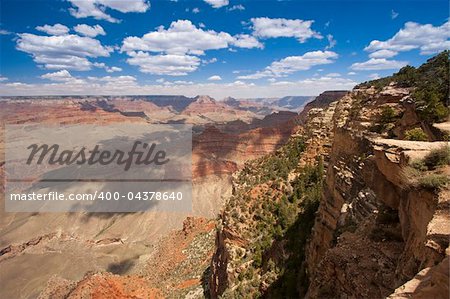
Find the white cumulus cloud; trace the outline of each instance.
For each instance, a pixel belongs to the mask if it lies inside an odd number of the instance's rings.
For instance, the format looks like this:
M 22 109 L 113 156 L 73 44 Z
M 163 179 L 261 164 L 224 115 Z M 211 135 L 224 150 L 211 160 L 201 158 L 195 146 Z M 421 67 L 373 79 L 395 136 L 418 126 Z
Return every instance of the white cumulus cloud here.
M 329 43 L 329 45 L 324 49 L 332 49 L 337 43 L 338 42 L 334 39 L 333 35 L 329 34 L 327 35 L 327 39 Z
M 108 72 L 112 73 L 113 72 L 118 72 L 122 71 L 122 68 L 113 66 L 113 67 L 108 68 L 107 71 Z
M 95 62 L 94 64 L 93 62 L 93 66 L 100 68 L 106 69 L 104 70 L 109 73 L 118 72 L 122 71 L 122 68 L 114 66 L 110 67 L 108 66 L 104 63 L 99 63 Z
M 8 35 L 12 33 L 4 29 L 0 29 L 0 35 Z
M 196 56 L 172 54 L 160 55 L 151 55 L 145 52 L 140 51 L 138 52 L 129 52 L 130 57 L 126 61 L 131 65 L 138 66 L 140 71 L 144 73 L 149 73 L 153 74 L 177 76 L 187 75 L 187 74 L 196 70 L 202 61 Z
M 136 78 L 132 76 L 126 75 L 122 76 L 119 76 L 115 77 L 111 76 L 99 77 L 95 77 L 91 76 L 87 78 L 89 80 L 93 82 L 105 82 L 109 84 L 126 85 L 134 85 L 136 81 Z
M 171 23 L 167 29 L 162 26 L 158 27 L 156 31 L 149 32 L 141 37 L 131 36 L 124 39 L 120 50 L 127 53 L 131 58 L 127 60 L 128 63 L 139 67 L 142 72 L 157 74 L 174 75 L 185 75 L 190 72 L 194 71 L 198 68 L 200 60 L 198 56 L 204 55 L 206 50 L 215 50 L 228 48 L 232 46 L 243 48 L 262 48 L 263 46 L 257 39 L 252 36 L 244 34 L 233 36 L 225 32 L 217 32 L 213 30 L 206 30 L 202 28 L 198 28 L 189 20 L 178 20 Z M 145 61 L 145 65 L 139 65 L 136 61 Z M 172 65 L 170 62 L 170 57 L 174 59 Z M 160 66 L 161 62 L 165 67 L 165 69 Z M 157 55 L 152 55 L 149 53 L 157 53 Z
M 257 72 L 249 75 L 239 76 L 238 79 L 245 79 L 249 80 L 254 79 L 260 79 L 266 77 L 281 77 L 298 71 L 307 70 L 314 66 L 319 65 L 329 64 L 334 62 L 338 58 L 338 54 L 334 52 L 330 51 L 312 51 L 300 56 L 290 56 L 280 60 L 272 62 L 270 66 L 267 67 L 262 71 Z
M 125 1 L 115 0 L 68 0 L 72 5 L 73 7 L 69 9 L 70 13 L 77 18 L 83 18 L 92 17 L 99 20 L 104 20 L 116 23 L 120 21 L 105 12 L 107 8 L 110 9 L 125 13 L 133 12 L 140 13 L 146 12 L 150 7 L 150 2 L 145 0 L 129 0 Z
M 233 38 L 230 34 L 223 32 L 216 32 L 212 30 L 204 30 L 193 25 L 191 21 L 187 20 L 179 20 L 171 23 L 168 30 L 160 26 L 157 31 L 150 32 L 141 37 L 136 37 L 132 36 L 124 39 L 121 51 L 133 51 L 137 50 L 155 52 L 164 52 L 172 54 L 191 54 L 202 55 L 207 50 L 227 48 L 229 43 L 233 42 Z
M 440 26 L 434 26 L 430 24 L 424 24 L 424 25 L 413 22 L 409 22 L 405 23 L 404 27 L 397 32 L 393 37 L 385 41 L 374 40 L 364 49 L 369 52 L 373 52 L 387 50 L 392 52 L 389 53 L 395 53 L 417 49 L 419 49 L 422 55 L 430 55 L 450 48 L 450 21 L 448 21 Z M 384 56 L 386 59 L 388 56 Z
M 223 79 L 218 75 L 214 75 L 210 77 L 207 79 L 210 81 L 219 81 Z
M 80 24 L 76 26 L 75 25 L 74 29 L 76 32 L 82 35 L 90 37 L 95 37 L 98 35 L 106 35 L 106 34 L 103 28 L 99 25 L 90 26 L 85 24 Z
M 57 23 L 59 24 L 51 25 L 37 26 L 35 29 L 39 31 L 44 32 L 50 35 L 64 35 L 68 33 L 69 32 L 69 28 L 67 26 Z
M 240 48 L 260 48 L 261 50 L 265 46 L 254 37 L 250 35 L 246 34 L 240 34 L 234 36 L 234 40 L 230 43 L 233 45 Z
M 229 4 L 229 0 L 204 0 L 205 2 L 209 4 L 214 8 L 219 8 L 225 6 L 227 6 Z
M 47 73 L 41 76 L 41 78 L 46 79 L 53 81 L 62 82 L 70 81 L 74 79 L 76 79 L 66 70 L 62 70 L 60 71 L 59 71 L 51 73 Z
M 312 23 L 314 22 L 310 20 L 306 21 L 298 19 L 272 18 L 263 17 L 259 18 L 252 18 L 251 20 L 253 32 L 253 35 L 257 37 L 264 38 L 292 37 L 297 39 L 299 42 L 303 43 L 307 40 L 311 38 L 315 38 L 319 39 L 324 38 L 318 33 L 311 29 Z
M 393 57 L 397 55 L 397 53 L 398 52 L 389 50 L 383 49 L 385 50 L 379 50 L 374 52 L 370 54 L 369 55 L 370 58 L 389 58 Z
M 364 62 L 360 62 L 352 64 L 350 68 L 353 70 L 380 70 L 395 69 L 399 69 L 408 64 L 408 62 L 406 61 L 389 60 L 384 58 L 370 58 L 370 59 Z
M 242 11 L 246 9 L 245 8 L 242 4 L 237 4 L 239 5 L 234 5 L 229 8 L 228 7 L 228 11 L 233 11 L 238 10 Z
M 113 48 L 103 46 L 99 41 L 88 37 L 83 37 L 76 35 L 69 34 L 65 35 L 43 36 L 26 33 L 18 34 L 17 44 L 16 48 L 31 55 L 36 63 L 42 65 L 48 69 L 63 70 L 61 69 L 83 71 L 91 69 L 92 65 L 88 58 L 104 57 L 108 57 Z

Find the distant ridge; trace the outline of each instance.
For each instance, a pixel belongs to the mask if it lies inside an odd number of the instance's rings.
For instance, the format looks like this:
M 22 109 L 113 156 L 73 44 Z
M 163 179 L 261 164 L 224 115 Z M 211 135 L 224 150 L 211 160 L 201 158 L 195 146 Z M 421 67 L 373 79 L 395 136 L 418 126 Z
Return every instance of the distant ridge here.
M 136 98 L 144 100 L 149 101 L 160 107 L 172 106 L 173 109 L 179 112 L 183 111 L 185 108 L 195 101 L 195 99 L 180 95 L 149 95 L 151 96 L 133 97 Z

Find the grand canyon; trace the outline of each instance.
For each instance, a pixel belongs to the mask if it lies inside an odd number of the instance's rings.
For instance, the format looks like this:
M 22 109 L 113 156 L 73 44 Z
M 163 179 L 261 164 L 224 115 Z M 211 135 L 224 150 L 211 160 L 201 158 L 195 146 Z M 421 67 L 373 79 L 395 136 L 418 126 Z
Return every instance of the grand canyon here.
M 0 111 L 3 122 L 2 153 L 4 158 L 4 124 L 45 123 L 49 124 L 184 123 L 193 124 L 192 166 L 193 180 L 193 213 L 148 212 L 134 213 L 1 213 L 1 298 L 240 298 L 245 296 L 331 298 L 346 296 L 350 298 L 433 298 L 445 298 L 448 294 L 448 264 L 450 224 L 448 178 L 450 174 L 448 138 L 450 124 L 448 119 L 433 121 L 423 116 L 414 103 L 415 82 L 404 82 L 401 71 L 393 76 L 358 85 L 351 91 L 327 91 L 314 98 L 298 98 L 295 109 L 280 106 L 280 100 L 262 103 L 249 99 L 231 99 L 215 100 L 207 95 L 190 98 L 178 96 L 107 97 L 7 98 L 0 101 Z M 448 67 L 448 53 L 444 52 L 414 71 L 419 78 L 437 75 L 439 67 Z M 5 169 L 2 161 L 2 178 Z
M 450 25 L 448 0 L 381 1 L 333 0 L 311 1 L 270 0 L 260 1 L 234 0 L 0 0 L 0 299 L 298 299 L 450 299 Z
M 207 96 L 191 98 L 176 96 L 123 97 L 7 98 L 0 102 L 3 125 L 32 123 L 47 124 L 93 124 L 104 125 L 118 123 L 188 123 L 194 125 L 192 166 L 193 188 L 193 210 L 191 214 L 151 212 L 131 214 L 106 214 L 84 213 L 46 214 L 2 213 L 2 278 L 7 288 L 2 288 L 3 296 L 11 297 L 18 292 L 24 297 L 37 296 L 49 280 L 58 277 L 76 280 L 91 271 L 110 271 L 115 274 L 133 273 L 147 264 L 147 259 L 155 254 L 162 237 L 169 235 L 175 229 L 180 229 L 191 220 L 196 230 L 206 225 L 214 226 L 211 222 L 231 195 L 233 174 L 247 161 L 274 151 L 284 144 L 297 128 L 296 113 L 279 106 L 276 102 L 266 105 L 249 100 L 241 101 L 228 98 L 219 102 Z M 16 267 L 19 258 L 24 265 L 37 271 L 27 271 L 27 277 Z M 300 109 L 309 98 L 299 96 L 296 109 Z M 81 262 L 64 264 L 60 261 L 72 260 L 77 255 Z M 22 286 L 21 278 L 31 282 Z M 4 139 L 2 138 L 2 156 L 4 157 Z M 43 266 L 47 270 L 45 274 L 39 273 Z M 2 178 L 5 169 L 2 162 Z M 1 199 L 3 206 L 5 198 L 3 194 Z M 183 248 L 173 248 L 177 251 Z

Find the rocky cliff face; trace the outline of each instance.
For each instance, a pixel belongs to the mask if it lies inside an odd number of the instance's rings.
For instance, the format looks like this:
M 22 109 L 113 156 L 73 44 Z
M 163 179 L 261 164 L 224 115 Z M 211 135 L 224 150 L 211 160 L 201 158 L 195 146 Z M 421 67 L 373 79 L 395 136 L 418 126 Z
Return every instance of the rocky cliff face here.
M 332 129 L 325 127 L 323 134 L 331 135 L 332 144 L 329 154 L 329 161 L 320 205 L 307 251 L 307 261 L 310 283 L 307 298 L 327 298 L 343 296 L 347 298 L 380 298 L 388 296 L 398 287 L 415 276 L 422 269 L 431 270 L 445 258 L 450 230 L 449 203 L 450 199 L 446 190 L 437 191 L 420 186 L 411 187 L 404 170 L 412 160 L 425 155 L 431 150 L 444 147 L 449 142 L 423 142 L 388 139 L 386 133 L 372 130 L 374 126 L 380 123 L 380 117 L 386 106 L 398 112 L 394 130 L 400 138 L 411 127 L 423 125 L 408 103 L 411 90 L 390 85 L 379 91 L 372 88 L 356 89 L 331 106 L 336 105 L 332 121 Z M 448 285 L 436 293 L 443 295 L 448 291 Z M 448 174 L 445 166 L 440 171 Z M 416 292 L 410 287 L 409 292 Z M 395 293 L 402 293 L 401 289 Z
M 334 91 L 326 91 L 321 94 L 312 101 L 306 104 L 302 111 L 300 113 L 298 119 L 300 123 L 305 124 L 308 117 L 308 113 L 309 113 L 311 109 L 320 109 L 327 108 L 331 103 L 336 101 L 341 98 L 346 94 L 348 93 L 348 91 L 342 90 L 336 90 Z M 310 119 L 312 119 L 311 116 Z
M 211 266 L 210 293 L 213 298 L 220 296 L 226 298 L 241 295 L 322 298 L 449 298 L 449 268 L 448 264 L 450 227 L 450 152 L 448 138 L 449 121 L 433 126 L 430 115 L 423 112 L 429 110 L 444 115 L 449 108 L 433 101 L 418 102 L 421 87 L 409 79 L 417 75 L 404 76 L 405 70 L 398 74 L 378 82 L 360 85 L 351 92 L 324 94 L 307 106 L 298 119 L 305 125 L 295 136 L 302 136 L 304 148 L 288 169 L 285 177 L 277 171 L 283 165 L 274 166 L 270 156 L 251 164 L 235 176 L 233 195 L 221 214 L 216 239 L 216 249 Z M 296 200 L 309 202 L 311 193 L 304 189 L 295 197 L 299 185 L 297 179 L 317 165 L 320 156 L 326 172 L 320 193 L 320 202 L 311 232 L 303 207 L 296 211 Z M 292 248 L 291 232 L 297 240 L 304 240 L 306 233 L 308 241 L 296 243 Z M 306 181 L 313 184 L 319 183 L 309 177 Z M 285 158 L 291 155 L 285 152 L 280 155 Z M 292 213 L 286 213 L 284 207 L 291 209 Z M 266 177 L 267 171 L 275 175 Z M 422 68 L 429 74 L 429 67 Z
M 288 143 L 275 153 L 246 164 L 243 170 L 234 175 L 233 186 L 233 195 L 223 210 L 219 218 L 219 224 L 216 240 L 216 249 L 211 266 L 210 293 L 213 298 L 220 296 L 228 298 L 245 294 L 270 296 L 274 295 L 292 297 L 305 295 L 306 286 L 306 264 L 302 262 L 305 258 L 305 244 L 314 221 L 314 213 L 320 197 L 321 169 L 322 165 L 327 165 L 333 137 L 333 120 L 338 102 L 336 100 L 348 92 L 325 92 L 309 105 L 307 110 L 294 121 L 298 122 L 303 115 L 305 124 L 294 133 Z M 302 288 L 297 288 L 296 277 L 302 279 Z

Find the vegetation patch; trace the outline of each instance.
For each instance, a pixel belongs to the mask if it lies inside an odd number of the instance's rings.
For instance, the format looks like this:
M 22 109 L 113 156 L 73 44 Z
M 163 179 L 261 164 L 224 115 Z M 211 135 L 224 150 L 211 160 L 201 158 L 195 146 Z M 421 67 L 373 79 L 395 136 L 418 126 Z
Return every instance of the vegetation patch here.
M 293 137 L 288 143 L 275 153 L 247 163 L 235 180 L 236 186 L 234 194 L 226 206 L 223 221 L 235 231 L 239 231 L 240 236 L 249 241 L 247 247 L 234 249 L 234 257 L 230 262 L 231 268 L 236 269 L 235 278 L 230 289 L 223 294 L 222 298 L 257 298 L 261 297 L 280 298 L 297 298 L 303 295 L 307 287 L 307 276 L 303 266 L 305 255 L 305 247 L 314 223 L 315 216 L 321 195 L 323 177 L 324 173 L 322 160 L 318 158 L 316 164 L 303 167 L 299 167 L 299 160 L 305 148 L 302 137 Z
M 426 167 L 430 170 L 432 170 L 446 165 L 450 165 L 450 146 L 445 146 L 440 148 L 432 150 L 431 152 L 424 157 L 423 162 Z
M 448 175 L 442 173 L 440 169 L 449 165 L 450 165 L 450 146 L 443 146 L 443 147 L 430 151 L 423 159 L 411 161 L 410 166 L 405 167 L 403 171 L 403 176 L 409 183 L 409 185 L 423 188 L 431 190 L 438 190 L 445 187 L 450 183 L 450 179 Z
M 447 186 L 450 181 L 449 177 L 445 175 L 441 174 L 438 174 L 432 173 L 425 176 L 419 177 L 418 180 L 418 185 L 423 188 L 433 190 L 438 190 Z
M 377 123 L 370 127 L 370 132 L 375 132 L 381 134 L 387 132 L 390 137 L 394 135 L 392 131 L 395 127 L 395 123 L 400 117 L 399 113 L 393 108 L 390 106 L 382 106 L 380 114 L 379 119 Z
M 450 51 L 446 50 L 429 60 L 418 68 L 410 66 L 405 66 L 392 76 L 387 77 L 362 83 L 357 87 L 368 87 L 373 86 L 380 90 L 394 81 L 398 87 L 413 88 L 412 97 L 415 101 L 416 111 L 421 120 L 431 124 L 437 122 L 442 122 L 448 119 L 450 112 L 448 105 L 449 93 L 449 64 L 449 57 Z
M 420 128 L 415 128 L 405 132 L 405 136 L 404 138 L 405 140 L 414 141 L 428 141 L 428 137 L 426 133 Z

